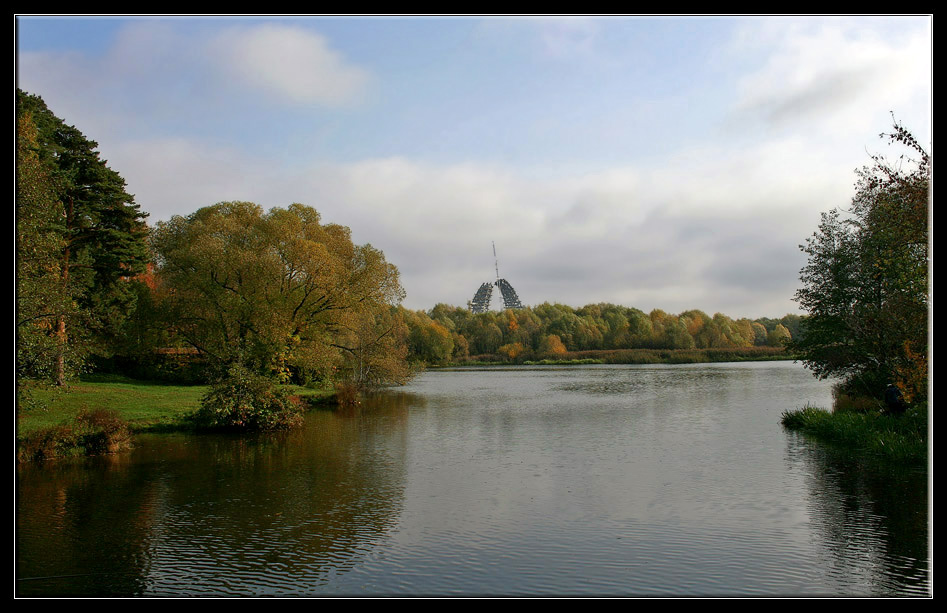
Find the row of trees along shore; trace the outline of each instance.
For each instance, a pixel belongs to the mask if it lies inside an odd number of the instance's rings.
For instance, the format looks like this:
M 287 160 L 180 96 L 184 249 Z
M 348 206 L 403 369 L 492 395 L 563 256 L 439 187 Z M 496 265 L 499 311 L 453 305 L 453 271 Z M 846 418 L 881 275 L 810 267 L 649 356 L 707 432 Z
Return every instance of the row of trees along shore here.
M 347 227 L 322 223 L 315 209 L 297 204 L 265 212 L 256 204 L 241 202 L 220 203 L 148 228 L 145 215 L 125 188 L 125 181 L 101 159 L 95 143 L 54 115 L 40 97 L 17 90 L 17 407 L 29 408 L 36 385 L 64 385 L 71 377 L 90 369 L 120 369 L 141 378 L 167 379 L 188 370 L 194 379 L 215 384 L 204 405 L 208 425 L 247 425 L 269 427 L 293 421 L 292 403 L 274 385 L 295 378 L 324 380 L 356 389 L 406 381 L 412 371 L 407 356 L 407 329 L 398 307 L 404 295 L 396 268 L 373 246 L 353 244 Z M 273 419 L 249 418 L 263 406 Z M 214 406 L 229 405 L 228 415 L 214 414 Z
M 801 334 L 802 316 L 789 314 L 780 319 L 734 319 L 719 313 L 712 316 L 696 309 L 674 315 L 655 308 L 648 314 L 638 309 L 611 304 L 591 304 L 577 309 L 566 305 L 545 303 L 534 307 L 475 314 L 464 308 L 440 304 L 428 312 L 420 311 L 405 314 L 410 328 L 409 343 L 411 354 L 428 363 L 463 362 L 474 356 L 515 361 L 539 358 L 555 358 L 576 352 L 638 349 L 655 350 L 746 349 L 757 347 L 782 348 L 791 339 Z
M 149 227 L 121 177 L 100 158 L 96 144 L 54 115 L 40 97 L 17 91 L 17 406 L 29 407 L 32 385 L 62 384 L 80 372 L 97 368 L 141 378 L 216 383 L 204 406 L 232 404 L 230 414 L 206 416 L 211 424 L 247 423 L 254 404 L 272 406 L 277 424 L 289 401 L 272 390 L 278 382 L 330 384 L 350 392 L 405 381 L 424 364 L 462 363 L 478 356 L 510 361 L 563 357 L 567 352 L 633 350 L 700 350 L 781 348 L 789 343 L 821 377 L 850 372 L 864 379 L 867 350 L 840 351 L 852 343 L 837 334 L 841 320 L 853 339 L 877 320 L 892 340 L 869 355 L 892 351 L 901 358 L 886 361 L 885 376 L 901 373 L 903 380 L 922 376 L 914 357 L 926 351 L 926 328 L 915 321 L 927 306 L 907 299 L 901 286 L 867 308 L 869 291 L 878 276 L 873 270 L 849 268 L 832 279 L 850 293 L 849 303 L 836 305 L 840 314 L 824 312 L 821 279 L 844 254 L 885 248 L 877 242 L 902 230 L 887 219 L 904 220 L 893 194 L 895 183 L 873 182 L 867 174 L 858 202 L 891 201 L 881 213 L 866 204 L 857 234 L 837 216 L 827 216 L 819 233 L 809 242 L 810 258 L 798 299 L 814 316 L 787 315 L 779 319 L 737 319 L 695 310 L 675 314 L 600 303 L 579 308 L 547 303 L 522 309 L 474 314 L 465 308 L 439 304 L 429 311 L 409 311 L 400 305 L 404 295 L 397 268 L 371 245 L 354 245 L 348 227 L 323 223 L 316 209 L 299 204 L 267 211 L 250 202 L 223 202 Z M 906 268 L 892 265 L 885 278 L 917 283 L 914 260 Z M 904 335 L 896 327 L 907 317 Z

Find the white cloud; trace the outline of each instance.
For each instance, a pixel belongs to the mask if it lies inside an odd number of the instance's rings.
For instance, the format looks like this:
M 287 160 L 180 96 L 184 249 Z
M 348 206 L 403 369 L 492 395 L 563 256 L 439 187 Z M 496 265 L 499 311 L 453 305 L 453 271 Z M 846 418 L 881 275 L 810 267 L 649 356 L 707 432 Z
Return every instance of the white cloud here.
M 931 95 L 931 35 L 928 23 L 923 19 L 909 21 L 894 19 L 886 20 L 865 18 L 858 20 L 806 20 L 788 23 L 778 20 L 751 23 L 745 30 L 735 51 L 747 54 L 759 53 L 766 58 L 761 67 L 741 78 L 736 112 L 743 117 L 756 117 L 776 127 L 798 127 L 806 124 L 831 134 L 849 133 L 866 129 L 877 130 L 878 115 L 893 111 L 918 117 L 917 121 L 925 120 L 929 111 L 925 103 Z M 896 27 L 903 31 L 891 32 Z
M 128 144 L 114 153 L 140 203 L 157 221 L 223 200 L 252 200 L 267 208 L 301 202 L 319 209 L 324 222 L 351 226 L 354 241 L 376 245 L 401 271 L 409 308 L 427 309 L 440 302 L 464 305 L 481 282 L 494 278 L 491 240 L 497 243 L 501 275 L 510 280 L 526 304 L 555 301 L 576 305 L 604 301 L 677 312 L 693 307 L 733 315 L 778 316 L 794 308 L 790 300 L 801 261 L 797 245 L 816 227 L 819 211 L 833 206 L 814 195 L 836 192 L 844 199 L 851 182 L 850 168 L 839 178 L 829 171 L 809 174 L 803 181 L 775 163 L 801 144 L 765 145 L 738 153 L 695 152 L 687 164 L 650 172 L 627 168 L 540 183 L 492 166 L 475 164 L 437 165 L 396 157 L 341 164 L 317 163 L 293 171 L 263 158 L 251 158 L 234 150 L 177 139 Z
M 252 201 L 273 206 L 291 204 L 287 202 L 269 200 L 272 186 L 279 181 L 273 175 L 274 170 L 265 160 L 255 159 L 231 148 L 214 146 L 181 138 L 163 138 L 154 140 L 125 142 L 110 148 L 111 155 L 110 166 L 120 170 L 137 202 L 150 216 L 149 223 L 168 219 L 174 215 L 187 215 L 202 207 L 225 201 Z
M 272 96 L 301 104 L 313 103 L 337 106 L 357 101 L 363 93 L 369 81 L 369 72 L 348 62 L 340 53 L 331 49 L 327 40 L 321 35 L 297 27 L 265 24 L 260 26 L 228 29 L 218 34 L 208 46 L 208 51 L 222 69 L 251 88 L 258 89 Z
M 19 55 L 18 85 L 24 90 L 41 95 L 55 112 L 100 139 L 110 133 L 144 132 L 141 121 L 158 120 L 168 125 L 191 126 L 199 116 L 214 119 L 243 111 L 253 99 L 285 105 L 317 105 L 331 108 L 360 102 L 370 81 L 370 72 L 346 60 L 322 35 L 299 27 L 270 24 L 226 28 L 209 34 L 203 31 L 185 33 L 169 22 L 151 20 L 131 22 L 123 27 L 105 53 L 96 55 L 67 52 L 24 52 Z

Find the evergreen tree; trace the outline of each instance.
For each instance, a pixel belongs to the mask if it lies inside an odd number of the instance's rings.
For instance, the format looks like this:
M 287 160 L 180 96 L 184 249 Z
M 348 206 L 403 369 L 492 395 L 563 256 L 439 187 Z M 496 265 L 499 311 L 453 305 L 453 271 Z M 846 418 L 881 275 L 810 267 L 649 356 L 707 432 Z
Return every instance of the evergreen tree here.
M 149 258 L 146 242 L 145 216 L 125 189 L 125 181 L 100 158 L 96 142 L 87 139 L 77 128 L 67 125 L 51 111 L 40 97 L 17 90 L 17 116 L 35 129 L 28 149 L 31 162 L 18 164 L 17 220 L 45 215 L 38 209 L 53 202 L 59 221 L 43 225 L 51 233 L 40 248 L 25 241 L 18 245 L 17 258 L 29 266 L 39 258 L 58 260 L 54 268 L 46 266 L 48 274 L 55 276 L 64 293 L 69 295 L 82 316 L 70 317 L 61 312 L 52 325 L 60 348 L 54 377 L 60 385 L 69 373 L 68 348 L 84 337 L 92 341 L 95 352 L 107 353 L 121 331 L 126 316 L 134 307 L 135 293 L 128 280 L 144 270 Z M 43 199 L 31 197 L 19 184 L 20 175 L 35 163 L 40 170 L 41 178 Z

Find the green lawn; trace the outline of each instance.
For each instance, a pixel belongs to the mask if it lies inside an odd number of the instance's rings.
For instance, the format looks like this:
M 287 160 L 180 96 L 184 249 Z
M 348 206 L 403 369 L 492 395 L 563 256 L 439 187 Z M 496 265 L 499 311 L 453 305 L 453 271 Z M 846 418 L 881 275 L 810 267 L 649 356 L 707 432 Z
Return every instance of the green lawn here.
M 86 410 L 107 409 L 115 411 L 136 431 L 155 430 L 181 427 L 182 418 L 198 408 L 200 399 L 207 391 L 208 386 L 191 386 L 171 385 L 125 379 L 118 379 L 110 382 L 79 381 L 72 383 L 64 390 L 45 389 L 36 391 L 35 398 L 46 408 L 20 412 L 17 422 L 17 435 L 22 436 L 39 429 L 72 422 L 79 413 Z M 290 393 L 317 399 L 328 396 L 331 392 L 296 386 L 288 386 Z

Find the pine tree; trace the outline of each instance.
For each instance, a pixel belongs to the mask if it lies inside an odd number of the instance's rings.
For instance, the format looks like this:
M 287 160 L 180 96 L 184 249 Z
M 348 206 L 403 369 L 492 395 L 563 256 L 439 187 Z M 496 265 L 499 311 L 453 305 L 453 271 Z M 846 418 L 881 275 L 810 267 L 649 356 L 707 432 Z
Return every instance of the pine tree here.
M 69 296 L 78 311 L 69 316 L 62 312 L 52 325 L 60 348 L 54 377 L 61 385 L 68 373 L 68 347 L 75 347 L 80 339 L 91 341 L 96 352 L 107 353 L 128 313 L 133 309 L 135 294 L 127 280 L 143 270 L 148 261 L 146 216 L 126 191 L 125 181 L 100 158 L 96 142 L 87 139 L 77 128 L 67 125 L 51 112 L 40 97 L 17 90 L 17 114 L 21 124 L 31 126 L 30 143 L 21 161 L 18 150 L 18 183 L 17 206 L 18 221 L 50 216 L 39 208 L 52 206 L 59 218 L 54 224 L 46 220 L 46 240 L 40 246 L 31 240 L 20 240 L 17 247 L 18 268 L 21 261 L 28 266 L 37 259 L 56 259 L 57 265 L 47 273 L 55 276 L 62 293 Z M 43 198 L 30 197 L 26 187 L 32 181 L 31 190 L 45 193 Z M 21 176 L 28 171 L 32 178 L 21 185 Z

